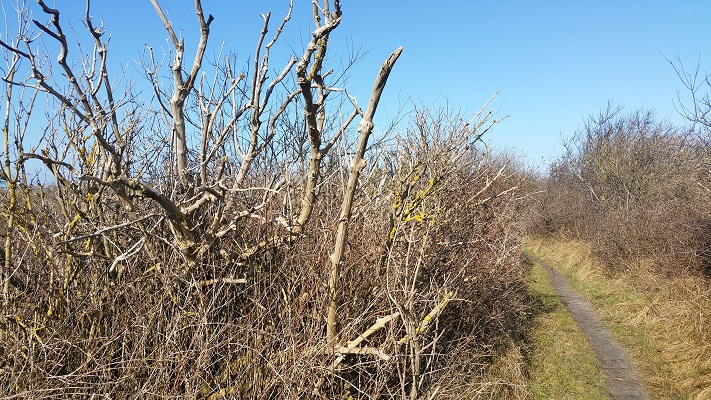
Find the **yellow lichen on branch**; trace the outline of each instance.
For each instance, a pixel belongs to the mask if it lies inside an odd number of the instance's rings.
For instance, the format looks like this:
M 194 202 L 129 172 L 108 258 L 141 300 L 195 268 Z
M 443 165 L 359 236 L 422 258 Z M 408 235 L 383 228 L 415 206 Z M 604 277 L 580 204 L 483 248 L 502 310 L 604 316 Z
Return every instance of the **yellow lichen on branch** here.
M 415 330 L 415 334 L 421 334 L 425 332 L 429 327 L 433 320 L 435 320 L 441 313 L 448 303 L 452 300 L 454 293 L 451 291 L 447 291 L 442 299 L 423 319 Z M 403 345 L 409 340 L 413 339 L 409 335 L 404 335 L 396 344 L 400 346 Z

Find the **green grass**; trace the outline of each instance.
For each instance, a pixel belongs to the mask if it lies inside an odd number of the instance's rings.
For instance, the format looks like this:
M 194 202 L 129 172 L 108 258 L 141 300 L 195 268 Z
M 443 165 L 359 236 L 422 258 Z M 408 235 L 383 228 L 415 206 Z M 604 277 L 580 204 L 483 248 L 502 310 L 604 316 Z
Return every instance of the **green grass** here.
M 534 399 L 604 399 L 608 397 L 604 389 L 604 376 L 597 366 L 594 354 L 585 335 L 581 332 L 554 292 L 546 273 L 539 265 L 534 264 L 529 275 L 529 290 L 535 302 L 537 312 L 532 338 L 532 347 L 529 359 L 530 369 L 529 387 Z

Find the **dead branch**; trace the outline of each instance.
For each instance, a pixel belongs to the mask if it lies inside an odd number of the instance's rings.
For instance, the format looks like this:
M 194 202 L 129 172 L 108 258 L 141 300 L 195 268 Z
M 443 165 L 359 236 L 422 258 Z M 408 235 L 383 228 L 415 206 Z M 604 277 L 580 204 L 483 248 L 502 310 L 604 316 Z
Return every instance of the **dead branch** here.
M 159 214 L 150 214 L 135 220 L 130 221 L 120 224 L 104 228 L 103 228 L 93 233 L 79 236 L 64 240 L 57 243 L 61 245 L 65 244 L 86 239 L 103 235 L 104 233 L 123 228 L 134 225 L 140 222 L 144 221 L 153 217 L 157 216 Z
M 395 63 L 402 52 L 402 47 L 398 47 L 383 64 L 375 81 L 371 96 L 365 113 L 358 127 L 359 137 L 355 155 L 351 163 L 348 181 L 340 213 L 337 234 L 333 252 L 330 257 L 331 269 L 329 280 L 329 303 L 327 319 L 327 334 L 326 338 L 328 342 L 333 342 L 338 332 L 338 324 L 337 311 L 339 304 L 339 295 L 338 282 L 340 278 L 340 266 L 347 239 L 348 224 L 350 220 L 353 203 L 360 174 L 365 165 L 364 155 L 367 147 L 369 138 L 374 128 L 373 118 L 389 76 Z
M 201 287 L 217 284 L 244 284 L 248 283 L 247 279 L 243 278 L 235 278 L 226 277 L 222 278 L 217 278 L 198 282 L 196 286 Z

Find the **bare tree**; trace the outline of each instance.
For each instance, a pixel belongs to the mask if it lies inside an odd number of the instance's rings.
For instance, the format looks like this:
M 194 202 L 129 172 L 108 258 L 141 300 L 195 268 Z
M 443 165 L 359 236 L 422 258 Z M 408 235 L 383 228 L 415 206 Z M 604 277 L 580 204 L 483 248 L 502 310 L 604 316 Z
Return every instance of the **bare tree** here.
M 343 14 L 339 0 L 311 1 L 312 27 L 301 48 L 281 60 L 275 57 L 290 25 L 294 3 L 285 4 L 283 17 L 276 21 L 265 12 L 252 57 L 241 65 L 226 46 L 215 46 L 211 29 L 223 22 L 194 0 L 194 22 L 173 21 L 165 3 L 150 1 L 168 37 L 165 61 L 149 46 L 138 64 L 146 81 L 130 82 L 125 71 L 115 69 L 104 23 L 93 19 L 90 0 L 76 28 L 44 0 L 36 5 L 19 7 L 17 31 L 0 37 L 4 61 L 2 177 L 9 185 L 2 192 L 2 314 L 0 318 L 0 392 L 17 397 L 84 397 L 89 393 L 110 398 L 165 396 L 200 398 L 431 398 L 448 391 L 447 382 L 460 382 L 475 396 L 485 396 L 480 360 L 459 355 L 491 350 L 502 337 L 519 336 L 526 305 L 517 253 L 520 246 L 512 204 L 517 187 L 510 160 L 494 156 L 481 139 L 496 122 L 487 106 L 467 120 L 441 111 L 419 110 L 397 140 L 373 144 L 374 120 L 386 83 L 403 49 L 398 47 L 381 66 L 364 110 L 343 84 L 351 65 L 329 68 Z M 48 178 L 34 180 L 27 176 L 30 163 L 41 166 Z M 177 27 L 180 22 L 197 41 L 191 49 Z
M 673 68 L 686 90 L 689 97 L 685 101 L 682 97 L 681 92 L 678 92 L 676 106 L 679 113 L 694 124 L 698 124 L 708 131 L 711 129 L 711 75 L 702 72 L 701 67 L 700 60 L 694 68 L 688 71 L 679 59 L 676 65 L 673 61 L 666 59 Z

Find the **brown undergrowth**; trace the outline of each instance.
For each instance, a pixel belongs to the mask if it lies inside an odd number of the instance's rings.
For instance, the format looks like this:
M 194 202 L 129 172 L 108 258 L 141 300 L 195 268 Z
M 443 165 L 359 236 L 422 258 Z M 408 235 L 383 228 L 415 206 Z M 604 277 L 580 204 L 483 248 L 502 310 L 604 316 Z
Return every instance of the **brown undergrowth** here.
M 0 325 L 0 391 L 10 398 L 79 398 L 99 395 L 114 398 L 346 398 L 379 399 L 392 398 L 505 399 L 526 397 L 521 350 L 530 313 L 525 283 L 526 268 L 521 261 L 521 230 L 516 203 L 517 178 L 504 159 L 493 158 L 472 141 L 462 141 L 460 119 L 443 113 L 422 112 L 393 148 L 383 151 L 383 162 L 370 169 L 357 198 L 342 273 L 339 338 L 342 347 L 336 354 L 324 339 L 328 265 L 338 219 L 344 164 L 334 164 L 319 187 L 319 200 L 307 230 L 289 240 L 283 240 L 286 230 L 275 223 L 301 184 L 298 179 L 222 236 L 209 235 L 212 207 L 194 214 L 195 232 L 203 241 L 194 262 L 189 263 L 173 241 L 170 226 L 154 203 L 136 200 L 130 214 L 119 207 L 120 200 L 108 189 L 91 196 L 91 186 L 62 183 L 40 187 L 18 186 L 14 229 L 2 232 L 11 240 L 10 279 Z M 364 353 L 348 352 L 347 346 L 370 328 L 387 319 L 358 346 Z M 234 198 L 241 208 L 262 200 L 245 193 Z M 255 179 L 253 187 L 266 185 Z

